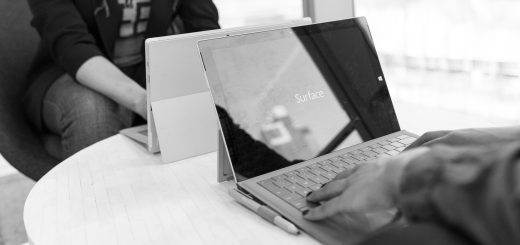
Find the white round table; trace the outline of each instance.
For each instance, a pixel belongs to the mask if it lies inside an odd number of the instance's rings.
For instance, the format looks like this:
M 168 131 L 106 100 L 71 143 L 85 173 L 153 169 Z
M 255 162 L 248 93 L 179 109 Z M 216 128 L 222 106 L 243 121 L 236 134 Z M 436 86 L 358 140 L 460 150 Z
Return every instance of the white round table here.
M 81 151 L 59 164 L 34 185 L 25 203 L 24 216 L 25 227 L 31 244 L 38 245 L 79 244 L 248 244 L 316 244 L 317 242 L 305 234 L 293 236 L 277 228 L 232 200 L 227 193 L 227 189 L 233 187 L 232 183 L 217 184 L 216 152 L 169 164 L 162 163 L 160 156 L 148 153 L 143 146 L 121 135 L 116 135 L 93 145 Z

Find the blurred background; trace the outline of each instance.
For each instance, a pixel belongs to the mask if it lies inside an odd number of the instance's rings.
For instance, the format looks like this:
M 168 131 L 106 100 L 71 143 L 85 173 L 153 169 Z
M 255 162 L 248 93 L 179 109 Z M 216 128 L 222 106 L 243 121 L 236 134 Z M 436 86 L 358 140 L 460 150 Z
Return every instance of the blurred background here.
M 398 116 L 402 128 L 419 134 L 428 130 L 473 127 L 502 126 L 520 124 L 520 47 L 520 1 L 505 0 L 359 0 L 352 2 L 348 0 L 318 0 L 319 4 L 329 9 L 323 10 L 323 16 L 328 17 L 326 12 L 335 8 L 344 8 L 337 3 L 345 3 L 352 4 L 355 16 L 366 16 L 379 54 Z M 220 13 L 222 27 L 227 27 L 273 23 L 302 17 L 309 12 L 309 0 L 214 0 Z M 30 189 L 34 183 L 15 171 L 0 155 L 0 245 L 22 244 L 27 241 L 22 220 L 23 204 Z
M 424 129 L 511 125 L 520 123 L 520 117 L 517 112 L 520 107 L 520 24 L 520 17 L 516 14 L 520 9 L 520 2 L 509 0 L 461 0 L 455 1 L 439 0 L 435 1 L 427 0 L 362 0 L 355 2 L 356 15 L 366 16 L 371 27 L 380 58 L 394 99 L 402 117 L 405 128 L 416 129 L 423 132 Z M 433 124 L 420 119 L 424 114 L 429 120 L 436 119 Z M 416 117 L 416 124 L 411 117 Z M 425 128 L 413 124 L 424 125 Z
M 418 133 L 422 133 L 429 130 L 513 125 L 520 123 L 520 117 L 517 112 L 520 105 L 520 26 L 520 2 L 511 0 L 354 0 L 354 16 L 365 16 L 368 21 L 398 115 L 402 128 Z M 256 1 L 252 0 L 215 0 L 221 15 L 221 25 L 225 27 L 268 23 L 298 18 L 304 15 L 304 8 L 308 1 L 294 0 L 277 1 L 273 0 Z

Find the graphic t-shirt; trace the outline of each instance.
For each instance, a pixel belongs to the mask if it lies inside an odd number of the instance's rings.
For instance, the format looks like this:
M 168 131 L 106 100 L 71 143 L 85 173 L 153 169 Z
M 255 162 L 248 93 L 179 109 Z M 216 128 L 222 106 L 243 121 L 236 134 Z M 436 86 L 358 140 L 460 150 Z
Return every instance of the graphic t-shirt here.
M 117 0 L 119 4 L 123 6 L 123 14 L 118 37 L 116 40 L 114 51 L 114 62 L 117 66 L 122 67 L 130 66 L 138 63 L 143 60 L 141 53 L 142 46 L 150 14 L 150 6 L 151 0 Z

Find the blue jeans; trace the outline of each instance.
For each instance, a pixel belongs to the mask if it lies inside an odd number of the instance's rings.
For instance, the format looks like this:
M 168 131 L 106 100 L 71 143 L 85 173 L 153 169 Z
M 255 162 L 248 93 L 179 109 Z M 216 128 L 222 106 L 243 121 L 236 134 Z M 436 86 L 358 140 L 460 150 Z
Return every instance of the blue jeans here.
M 70 76 L 66 74 L 56 80 L 49 88 L 44 98 L 42 108 L 43 123 L 46 130 L 58 136 L 61 143 L 61 147 L 55 155 L 62 160 L 70 156 L 84 148 L 96 142 L 116 134 L 120 130 L 131 126 L 134 116 L 133 112 L 121 106 L 112 100 L 78 83 Z

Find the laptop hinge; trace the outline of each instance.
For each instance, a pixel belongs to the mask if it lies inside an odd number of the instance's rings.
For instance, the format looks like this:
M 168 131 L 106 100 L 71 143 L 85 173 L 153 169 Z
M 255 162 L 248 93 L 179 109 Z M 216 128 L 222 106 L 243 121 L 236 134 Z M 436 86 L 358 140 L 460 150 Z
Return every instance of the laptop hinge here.
M 231 162 L 230 162 L 222 136 L 222 134 L 219 129 L 218 137 L 217 158 L 217 179 L 218 183 L 233 180 L 234 178 L 231 166 Z
M 255 200 L 255 198 L 245 190 L 239 186 L 237 184 L 237 189 L 235 190 L 239 193 L 252 200 Z

